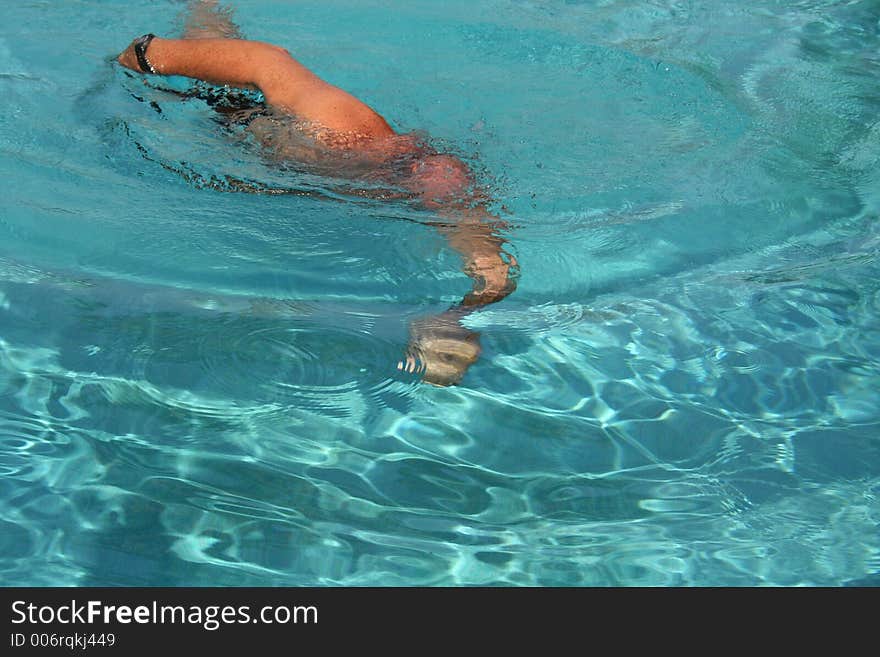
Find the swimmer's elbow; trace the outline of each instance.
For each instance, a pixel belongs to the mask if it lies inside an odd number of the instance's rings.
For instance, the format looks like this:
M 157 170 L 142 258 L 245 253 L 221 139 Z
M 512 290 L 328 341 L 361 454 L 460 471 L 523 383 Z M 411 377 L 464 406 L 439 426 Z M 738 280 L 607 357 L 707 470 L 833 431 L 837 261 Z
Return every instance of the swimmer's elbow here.
M 302 90 L 304 84 L 313 80 L 316 76 L 293 58 L 287 49 L 272 44 L 260 42 L 252 56 L 253 84 L 261 90 L 270 104 L 281 105 L 293 105 Z

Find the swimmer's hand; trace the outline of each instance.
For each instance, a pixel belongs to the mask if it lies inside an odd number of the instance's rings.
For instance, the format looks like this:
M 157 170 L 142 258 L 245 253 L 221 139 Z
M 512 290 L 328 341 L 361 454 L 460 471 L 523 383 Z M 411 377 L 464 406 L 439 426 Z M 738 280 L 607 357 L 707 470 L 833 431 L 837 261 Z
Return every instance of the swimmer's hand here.
M 126 49 L 116 57 L 116 61 L 123 66 L 139 73 L 143 73 L 138 60 L 135 45 L 140 37 L 132 41 Z M 156 73 L 161 73 L 156 64 L 157 60 L 158 51 L 162 49 L 164 40 L 154 36 L 150 40 L 146 45 L 145 56 L 149 65 L 153 68 Z
M 140 70 L 134 48 L 134 40 L 118 57 L 116 61 L 123 66 L 132 70 L 140 72 Z
M 472 254 L 466 265 L 465 271 L 474 282 L 474 289 L 466 295 L 462 302 L 462 306 L 469 307 L 477 307 L 495 303 L 506 297 L 516 289 L 516 277 L 518 273 L 518 262 L 514 257 L 508 254 L 502 255 L 500 251 L 494 252 Z
M 478 358 L 480 354 L 479 334 L 465 328 L 457 321 L 461 313 L 449 312 L 441 315 L 425 318 L 412 323 L 410 331 L 411 336 L 406 359 L 398 364 L 398 369 L 407 372 L 421 374 L 424 381 L 439 386 L 449 386 L 459 383 L 468 369 Z

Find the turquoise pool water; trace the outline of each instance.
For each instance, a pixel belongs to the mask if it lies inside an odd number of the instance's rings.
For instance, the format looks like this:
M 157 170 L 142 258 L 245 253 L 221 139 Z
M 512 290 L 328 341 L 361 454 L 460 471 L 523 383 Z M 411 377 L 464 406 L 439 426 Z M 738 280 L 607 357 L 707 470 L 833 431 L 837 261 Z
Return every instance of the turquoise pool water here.
M 0 31 L 0 434 L 0 583 L 7 585 L 845 585 L 880 583 L 880 221 L 880 6 L 876 1 L 449 1 L 236 2 L 235 18 L 247 36 L 282 44 L 319 74 L 370 102 L 400 130 L 419 130 L 474 164 L 510 223 L 504 235 L 522 268 L 516 293 L 464 320 L 482 336 L 483 354 L 458 387 L 438 388 L 397 370 L 411 321 L 446 309 L 470 289 L 459 258 L 435 229 L 407 204 L 338 197 L 333 182 L 272 166 L 254 145 L 218 125 L 209 106 L 148 87 L 111 65 L 109 58 L 142 32 L 176 33 L 182 2 L 7 2 Z M 303 192 L 280 196 L 227 192 L 203 183 L 228 176 Z

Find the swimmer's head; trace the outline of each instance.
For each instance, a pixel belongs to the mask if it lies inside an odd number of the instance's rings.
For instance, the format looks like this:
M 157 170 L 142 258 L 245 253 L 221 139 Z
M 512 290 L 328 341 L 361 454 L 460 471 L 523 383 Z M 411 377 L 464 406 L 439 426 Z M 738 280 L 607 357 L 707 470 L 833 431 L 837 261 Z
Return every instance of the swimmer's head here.
M 407 360 L 399 365 L 399 369 L 420 374 L 425 382 L 440 386 L 454 385 L 460 382 L 469 367 L 479 359 L 481 351 L 478 334 L 460 325 L 454 315 L 428 317 L 413 323 L 411 327 L 412 336 Z
M 473 184 L 471 175 L 466 165 L 459 159 L 451 155 L 435 154 L 420 158 L 410 165 L 411 178 L 407 186 L 422 199 L 428 205 L 439 205 L 463 200 L 468 194 Z
M 444 338 L 422 342 L 420 350 L 420 358 L 424 365 L 423 381 L 440 386 L 447 386 L 459 383 L 467 370 L 479 357 L 481 350 L 479 343 L 475 338 L 463 340 Z

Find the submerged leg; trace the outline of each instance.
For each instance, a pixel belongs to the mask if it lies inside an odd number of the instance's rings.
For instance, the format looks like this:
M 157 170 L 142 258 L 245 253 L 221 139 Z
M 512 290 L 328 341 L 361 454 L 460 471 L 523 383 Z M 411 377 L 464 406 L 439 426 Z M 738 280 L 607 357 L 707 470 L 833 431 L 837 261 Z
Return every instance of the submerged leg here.
M 216 0 L 190 0 L 185 18 L 182 38 L 188 39 L 211 38 L 221 38 L 238 39 L 242 38 L 240 29 L 232 19 L 233 9 L 229 7 L 221 7 Z

